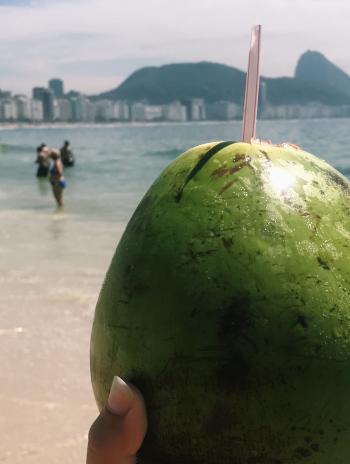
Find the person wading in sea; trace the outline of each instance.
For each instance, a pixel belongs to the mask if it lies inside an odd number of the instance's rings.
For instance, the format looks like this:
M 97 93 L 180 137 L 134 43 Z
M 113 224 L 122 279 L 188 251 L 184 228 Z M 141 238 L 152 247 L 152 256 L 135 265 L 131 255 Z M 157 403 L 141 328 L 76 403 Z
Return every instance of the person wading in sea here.
M 60 150 L 61 159 L 64 166 L 66 167 L 70 167 L 74 166 L 75 162 L 74 156 L 69 141 L 65 141 L 64 144 Z
M 66 183 L 64 177 L 64 168 L 60 156 L 59 151 L 55 149 L 51 149 L 50 156 L 53 162 L 50 168 L 50 181 L 52 188 L 53 194 L 56 200 L 59 207 L 63 207 L 63 191 L 66 186 Z
M 38 164 L 38 167 L 36 175 L 38 178 L 47 177 L 49 172 L 49 166 L 50 162 L 49 157 L 49 150 L 47 146 L 44 143 L 37 147 L 37 157 L 35 162 Z

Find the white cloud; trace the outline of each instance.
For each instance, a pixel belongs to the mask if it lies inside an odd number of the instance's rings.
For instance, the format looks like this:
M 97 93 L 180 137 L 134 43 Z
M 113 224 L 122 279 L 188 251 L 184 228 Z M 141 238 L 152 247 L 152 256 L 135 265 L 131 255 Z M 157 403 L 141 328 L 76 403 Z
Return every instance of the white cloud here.
M 307 49 L 317 49 L 323 52 L 332 60 L 342 65 L 346 71 L 350 72 L 350 61 L 345 44 L 349 41 L 350 32 L 347 25 L 350 8 L 345 0 L 250 0 L 127 0 L 38 0 L 30 5 L 4 6 L 0 3 L 1 26 L 0 31 L 0 87 L 28 92 L 34 84 L 44 84 L 51 76 L 62 76 L 69 85 L 87 92 L 98 92 L 114 86 L 130 72 L 140 66 L 180 61 L 210 60 L 234 65 L 243 69 L 246 67 L 250 28 L 255 23 L 263 24 L 263 48 L 262 73 L 272 76 L 292 74 L 299 55 Z

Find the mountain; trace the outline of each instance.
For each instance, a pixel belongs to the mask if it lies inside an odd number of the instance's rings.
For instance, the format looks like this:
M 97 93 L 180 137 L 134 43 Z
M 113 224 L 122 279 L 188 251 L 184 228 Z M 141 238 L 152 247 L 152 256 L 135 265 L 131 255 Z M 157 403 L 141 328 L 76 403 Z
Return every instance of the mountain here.
M 332 89 L 350 96 L 350 76 L 348 75 L 342 70 L 331 62 L 322 54 L 316 51 L 307 51 L 299 58 L 295 72 L 295 78 L 310 83 Z
M 208 103 L 221 100 L 232 101 L 242 105 L 245 88 L 245 77 L 246 73 L 236 68 L 221 64 L 209 62 L 200 62 L 198 63 L 188 63 L 170 64 L 157 67 L 147 67 L 140 69 L 133 73 L 117 88 L 93 97 L 95 99 L 127 100 L 131 102 L 146 100 L 151 104 L 165 104 L 177 100 L 184 100 L 194 98 L 202 98 Z M 350 102 L 350 77 L 330 62 L 318 52 L 305 52 L 298 61 L 295 77 L 268 78 L 262 77 L 261 82 L 266 84 L 267 101 L 272 104 L 306 104 L 312 102 L 319 102 L 329 105 L 338 105 Z
M 266 85 L 267 100 L 271 104 L 277 105 L 282 104 L 301 104 L 301 105 L 314 102 L 318 102 L 327 105 L 339 105 L 347 103 L 350 103 L 350 96 L 333 88 L 317 83 L 309 82 L 296 78 L 280 77 L 282 78 L 271 78 L 265 79 Z
M 175 100 L 183 100 L 191 98 L 204 98 L 208 102 L 223 100 L 230 100 L 238 103 L 242 103 L 244 94 L 245 84 L 245 73 L 235 68 L 221 64 L 206 62 L 201 62 L 197 63 L 187 63 L 171 64 L 158 67 L 145 67 L 135 72 L 129 77 L 117 88 L 98 96 L 99 99 L 105 98 L 115 100 L 119 100 L 140 101 L 145 99 L 154 104 L 169 103 Z

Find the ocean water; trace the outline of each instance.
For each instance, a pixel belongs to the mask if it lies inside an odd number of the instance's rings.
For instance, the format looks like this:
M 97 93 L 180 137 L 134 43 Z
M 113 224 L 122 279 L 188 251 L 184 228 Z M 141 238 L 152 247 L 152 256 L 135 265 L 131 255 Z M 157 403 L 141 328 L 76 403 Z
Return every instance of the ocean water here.
M 138 125 L 124 125 L 81 127 L 0 128 L 0 437 L 0 462 L 15 464 L 77 463 L 84 462 L 87 431 L 97 412 L 91 389 L 89 375 L 89 339 L 94 308 L 105 273 L 126 223 L 145 192 L 167 164 L 183 151 L 197 144 L 215 140 L 240 140 L 241 124 L 237 122 L 221 123 Z M 263 121 L 258 124 L 257 136 L 275 143 L 291 142 L 325 159 L 346 175 L 350 176 L 350 120 L 344 119 L 289 121 Z M 59 147 L 66 138 L 71 141 L 77 160 L 76 167 L 66 170 L 67 188 L 65 192 L 65 209 L 57 211 L 47 180 L 36 179 L 35 149 L 42 141 L 53 147 Z
M 65 214 L 77 216 L 81 220 L 126 221 L 146 190 L 167 164 L 187 148 L 211 140 L 239 140 L 241 128 L 240 122 L 229 123 L 219 123 L 152 125 L 125 125 L 106 127 L 83 127 L 4 129 L 0 131 L 0 210 L 15 210 L 27 211 L 34 215 L 39 212 L 49 214 L 52 209 L 51 193 L 47 182 L 37 181 L 34 176 L 36 166 L 34 162 L 36 145 L 44 142 L 53 147 L 60 147 L 64 139 L 70 139 L 77 157 L 77 167 L 66 171 L 67 187 Z M 297 144 L 304 149 L 320 156 L 342 171 L 345 175 L 350 174 L 350 163 L 348 152 L 350 137 L 350 119 L 322 119 L 320 120 L 265 121 L 258 123 L 257 136 L 266 140 L 270 139 L 275 143 L 286 141 Z

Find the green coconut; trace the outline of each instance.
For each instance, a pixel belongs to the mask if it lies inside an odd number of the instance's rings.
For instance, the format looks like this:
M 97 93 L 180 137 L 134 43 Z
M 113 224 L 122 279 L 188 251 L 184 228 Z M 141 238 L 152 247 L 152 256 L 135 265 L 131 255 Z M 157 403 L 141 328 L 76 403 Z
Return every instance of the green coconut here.
M 133 215 L 116 250 L 97 304 L 91 342 L 91 370 L 94 393 L 99 407 L 104 407 L 114 374 L 134 384 L 144 393 L 149 415 L 149 431 L 140 453 L 140 461 L 155 464 L 293 464 L 349 464 L 350 455 L 350 183 L 325 161 L 294 147 L 224 142 L 215 142 L 192 148 L 169 165 L 148 191 Z

